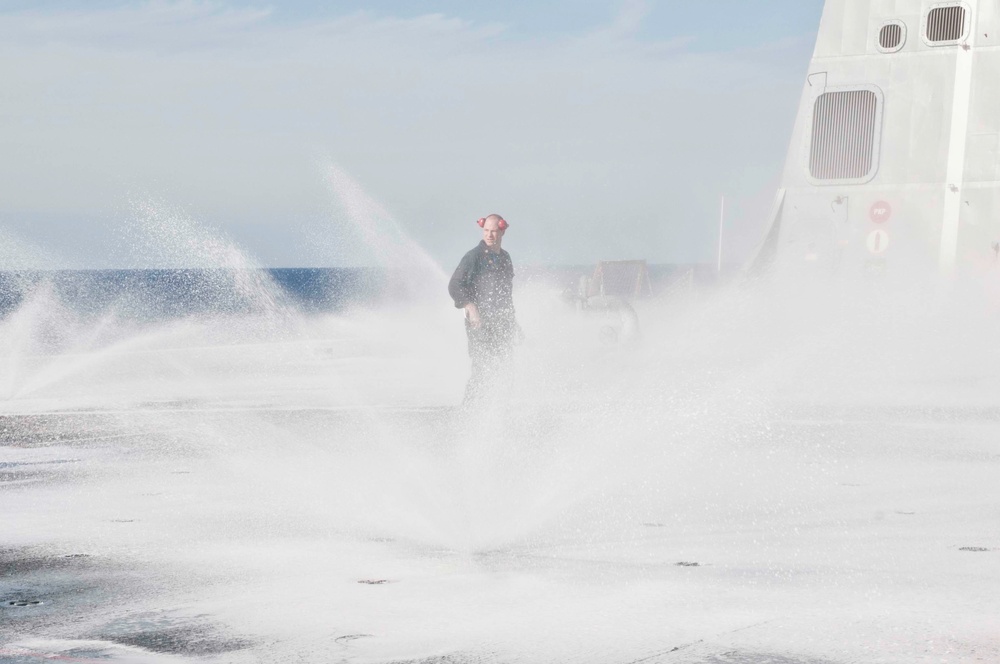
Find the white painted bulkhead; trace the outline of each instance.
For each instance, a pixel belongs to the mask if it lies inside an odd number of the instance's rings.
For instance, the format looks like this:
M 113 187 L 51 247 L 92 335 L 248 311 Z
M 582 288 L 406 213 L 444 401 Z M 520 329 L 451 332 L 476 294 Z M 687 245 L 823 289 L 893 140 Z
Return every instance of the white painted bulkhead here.
M 783 175 L 781 205 L 776 206 L 767 245 L 782 266 L 812 265 L 837 271 L 916 269 L 930 270 L 974 269 L 998 263 L 1000 236 L 1000 0 L 965 0 L 961 2 L 933 2 L 921 0 L 827 0 L 800 104 Z

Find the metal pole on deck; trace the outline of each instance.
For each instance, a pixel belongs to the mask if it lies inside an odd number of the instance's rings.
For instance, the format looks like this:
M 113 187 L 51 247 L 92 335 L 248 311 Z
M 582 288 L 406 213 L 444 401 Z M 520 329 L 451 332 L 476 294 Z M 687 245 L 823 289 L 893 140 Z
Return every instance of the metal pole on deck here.
M 721 274 L 722 264 L 723 231 L 723 227 L 725 210 L 725 199 L 723 194 L 720 198 L 720 215 L 719 220 L 718 241 L 717 264 L 717 273 Z

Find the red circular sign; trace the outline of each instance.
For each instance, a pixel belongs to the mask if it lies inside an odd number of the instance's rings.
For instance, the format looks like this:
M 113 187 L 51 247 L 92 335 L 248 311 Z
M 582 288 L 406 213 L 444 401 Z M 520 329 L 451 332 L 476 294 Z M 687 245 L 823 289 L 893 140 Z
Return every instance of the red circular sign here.
M 892 209 L 890 205 L 887 201 L 879 200 L 872 204 L 869 211 L 870 220 L 876 223 L 882 223 L 888 221 L 891 217 L 892 213 Z

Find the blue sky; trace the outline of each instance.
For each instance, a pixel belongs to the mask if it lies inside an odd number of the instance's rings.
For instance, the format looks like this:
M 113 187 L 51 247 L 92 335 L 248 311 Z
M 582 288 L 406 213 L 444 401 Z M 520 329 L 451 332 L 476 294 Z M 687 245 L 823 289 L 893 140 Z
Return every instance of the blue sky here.
M 220 231 L 265 265 L 343 265 L 379 262 L 378 237 L 410 236 L 444 267 L 477 238 L 469 220 L 496 210 L 512 220 L 507 245 L 523 263 L 588 263 L 601 259 L 643 257 L 659 262 L 712 261 L 719 194 L 727 194 L 728 260 L 740 260 L 752 249 L 781 167 L 822 7 L 820 0 L 482 3 L 458 2 L 158 2 L 0 2 L 0 76 L 4 78 L 7 121 L 0 126 L 0 176 L 9 186 L 0 208 L 0 259 L 15 263 L 20 255 L 45 255 L 50 266 L 115 267 L 197 262 L 205 257 L 158 250 L 135 221 L 136 209 L 157 210 L 159 229 L 178 218 Z M 368 202 L 363 205 L 331 185 L 331 171 L 349 176 Z M 360 208 L 377 217 L 375 235 L 361 231 Z
M 504 24 L 510 28 L 510 34 L 520 38 L 546 38 L 588 30 L 612 23 L 627 3 L 572 0 L 489 2 L 471 2 L 467 0 L 374 2 L 344 1 L 283 0 L 279 2 L 219 2 L 213 3 L 239 9 L 268 9 L 278 20 L 295 21 L 335 17 L 357 12 L 365 12 L 377 16 L 396 16 L 410 18 L 433 13 L 459 17 L 475 22 Z M 645 3 L 645 15 L 638 33 L 639 38 L 655 40 L 674 37 L 693 37 L 705 49 L 717 48 L 721 42 L 734 47 L 747 47 L 790 37 L 800 37 L 815 30 L 823 2 L 811 0 L 662 0 Z M 23 11 L 28 10 L 89 12 L 139 4 L 108 0 L 8 0 L 0 3 L 2 11 Z
M 694 49 L 714 50 L 725 44 L 730 48 L 752 47 L 790 37 L 799 37 L 816 29 L 822 3 L 812 0 L 671 0 L 634 4 L 643 11 L 643 19 L 635 35 L 641 39 L 655 41 L 678 37 L 691 38 Z M 330 17 L 358 11 L 384 16 L 414 17 L 430 13 L 461 17 L 474 22 L 503 24 L 509 28 L 508 36 L 515 39 L 548 38 L 591 30 L 614 22 L 628 3 L 567 0 L 543 2 L 503 2 L 479 3 L 460 0 L 429 2 L 324 2 L 288 0 L 280 3 L 231 3 L 235 6 L 273 8 L 277 16 L 293 20 L 322 16 Z

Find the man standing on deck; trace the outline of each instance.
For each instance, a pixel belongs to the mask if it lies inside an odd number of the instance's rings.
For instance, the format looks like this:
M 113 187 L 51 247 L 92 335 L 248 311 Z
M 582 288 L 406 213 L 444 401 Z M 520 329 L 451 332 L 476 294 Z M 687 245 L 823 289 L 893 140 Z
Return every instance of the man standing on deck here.
M 484 395 L 489 384 L 494 380 L 510 359 L 512 342 L 521 332 L 516 320 L 512 297 L 513 266 L 509 253 L 501 248 L 502 239 L 509 224 L 499 215 L 492 214 L 476 222 L 483 230 L 483 238 L 479 245 L 465 254 L 449 282 L 449 292 L 457 308 L 464 308 L 472 370 L 465 394 L 465 403 Z

